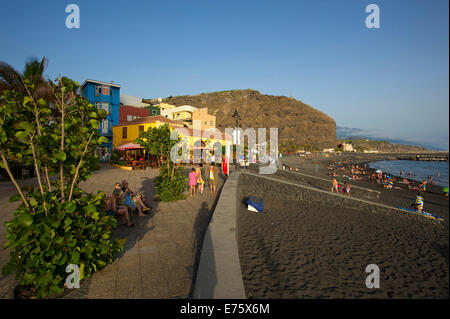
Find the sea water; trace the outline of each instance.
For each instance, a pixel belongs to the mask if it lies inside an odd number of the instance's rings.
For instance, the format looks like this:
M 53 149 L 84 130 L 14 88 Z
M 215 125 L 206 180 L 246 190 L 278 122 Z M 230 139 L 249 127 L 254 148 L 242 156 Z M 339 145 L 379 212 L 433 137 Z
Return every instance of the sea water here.
M 374 169 L 379 169 L 388 174 L 399 176 L 400 174 L 400 170 L 403 170 L 403 177 L 409 178 L 409 171 L 411 171 L 412 175 L 411 179 L 418 181 L 427 180 L 428 175 L 433 178 L 433 184 L 449 187 L 449 162 L 418 161 L 400 160 L 389 160 L 387 161 L 380 161 L 369 163 L 368 166 Z M 439 179 L 435 176 L 437 172 L 441 173 Z

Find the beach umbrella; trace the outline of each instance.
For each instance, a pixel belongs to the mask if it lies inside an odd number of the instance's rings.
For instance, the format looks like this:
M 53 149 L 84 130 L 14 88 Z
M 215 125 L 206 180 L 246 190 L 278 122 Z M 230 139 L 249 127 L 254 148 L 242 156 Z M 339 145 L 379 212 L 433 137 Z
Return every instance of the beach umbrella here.
M 133 143 L 129 143 L 116 147 L 116 149 L 120 151 L 136 149 L 143 149 L 143 147 L 141 145 Z

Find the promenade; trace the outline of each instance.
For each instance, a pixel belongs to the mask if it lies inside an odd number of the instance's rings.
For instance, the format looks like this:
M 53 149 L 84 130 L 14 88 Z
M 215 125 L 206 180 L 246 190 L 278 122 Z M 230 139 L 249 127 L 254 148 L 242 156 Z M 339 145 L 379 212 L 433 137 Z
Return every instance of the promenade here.
M 62 298 L 159 298 L 163 299 L 174 298 L 192 298 L 196 269 L 198 265 L 203 238 L 214 208 L 216 197 L 212 196 L 206 188 L 203 195 L 171 203 L 153 202 L 154 193 L 153 180 L 158 174 L 157 170 L 137 171 L 127 171 L 105 165 L 102 169 L 94 173 L 88 181 L 81 183 L 81 187 L 86 191 L 96 193 L 98 189 L 110 193 L 115 183 L 127 179 L 132 191 L 144 191 L 153 209 L 149 215 L 144 217 L 132 217 L 136 227 L 128 228 L 119 225 L 115 232 L 115 237 L 128 239 L 123 250 L 114 262 L 81 283 L 81 287 L 68 293 Z M 18 203 L 9 203 L 8 199 L 15 193 L 11 182 L 0 182 L 0 204 L 3 209 L 0 213 L 0 246 L 5 244 L 5 222 L 12 219 L 14 210 Z M 16 284 L 14 277 L 0 275 L 0 298 L 13 298 L 13 290 Z M 9 260 L 9 249 L 0 248 L 0 268 Z M 23 181 L 22 185 L 32 184 L 34 179 Z M 218 185 L 218 197 L 223 183 L 221 178 Z

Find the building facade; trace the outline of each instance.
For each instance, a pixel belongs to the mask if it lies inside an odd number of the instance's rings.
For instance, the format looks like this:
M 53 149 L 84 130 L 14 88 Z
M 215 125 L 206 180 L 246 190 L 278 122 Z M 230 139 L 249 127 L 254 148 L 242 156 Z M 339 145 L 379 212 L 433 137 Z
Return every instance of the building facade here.
M 226 145 L 226 138 L 231 144 L 231 136 L 227 136 L 223 133 L 219 132 L 213 134 L 208 131 L 194 131 L 192 128 L 186 127 L 182 121 L 172 120 L 161 115 L 162 116 L 151 116 L 135 119 L 135 120 L 114 126 L 113 131 L 113 143 L 115 148 L 130 143 L 136 143 L 136 139 L 140 136 L 141 132 L 145 131 L 149 128 L 158 127 L 165 124 L 169 124 L 170 130 L 177 130 L 182 141 L 190 145 L 191 154 L 193 154 L 194 149 L 200 149 L 211 150 L 215 148 L 221 148 Z
M 81 94 L 91 102 L 95 106 L 99 109 L 102 109 L 108 112 L 107 118 L 100 123 L 99 130 L 100 135 L 108 138 L 108 142 L 103 144 L 98 148 L 97 153 L 98 156 L 102 157 L 107 153 L 111 154 L 113 145 L 113 126 L 119 124 L 120 91 L 120 85 L 88 79 L 81 85 L 80 90 Z
M 161 115 L 173 120 L 178 120 L 182 121 L 187 125 L 192 128 L 196 120 L 200 125 L 201 130 L 205 130 L 216 127 L 216 116 L 208 114 L 208 108 L 203 108 L 199 109 L 195 107 L 189 105 L 177 106 L 165 103 L 161 103 L 157 106 L 161 109 Z
M 119 112 L 119 124 L 124 124 L 122 123 L 128 122 L 140 117 L 146 117 L 151 115 L 150 110 L 146 109 L 148 108 L 143 108 L 126 105 L 120 105 Z

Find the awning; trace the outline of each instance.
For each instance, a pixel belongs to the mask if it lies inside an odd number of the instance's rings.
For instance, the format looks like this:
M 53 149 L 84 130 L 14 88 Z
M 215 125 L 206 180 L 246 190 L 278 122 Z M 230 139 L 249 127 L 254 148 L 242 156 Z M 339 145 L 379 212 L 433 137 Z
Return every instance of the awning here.
M 120 151 L 136 149 L 143 149 L 143 147 L 141 145 L 132 143 L 129 143 L 122 145 L 115 148 L 115 149 Z

